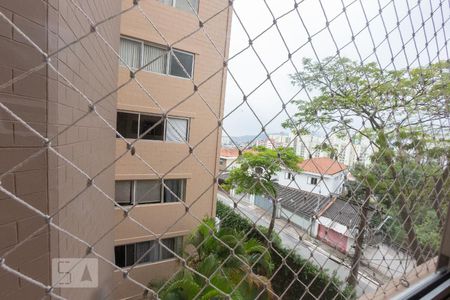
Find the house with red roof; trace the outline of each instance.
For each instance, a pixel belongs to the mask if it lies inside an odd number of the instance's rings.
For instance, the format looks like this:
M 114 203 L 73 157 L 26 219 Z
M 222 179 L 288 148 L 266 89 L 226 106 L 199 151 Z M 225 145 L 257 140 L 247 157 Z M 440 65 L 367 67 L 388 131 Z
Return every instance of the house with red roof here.
M 219 169 L 220 171 L 229 172 L 236 164 L 233 165 L 233 162 L 238 158 L 239 154 L 239 150 L 235 148 L 221 148 L 220 152 L 219 163 Z
M 299 164 L 300 172 L 293 172 L 292 170 L 286 169 L 281 170 L 278 174 L 278 183 L 283 186 L 300 189 L 300 190 L 328 197 L 328 196 L 339 195 L 343 192 L 348 170 L 347 166 L 337 161 L 327 157 L 320 157 L 306 160 Z

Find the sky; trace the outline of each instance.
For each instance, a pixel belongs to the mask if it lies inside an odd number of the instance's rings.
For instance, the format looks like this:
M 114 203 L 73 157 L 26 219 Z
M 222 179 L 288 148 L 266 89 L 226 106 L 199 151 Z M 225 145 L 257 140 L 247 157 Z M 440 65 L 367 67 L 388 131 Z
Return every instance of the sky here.
M 444 44 L 450 35 L 450 9 L 448 0 L 423 0 L 419 2 L 406 0 L 302 0 L 235 0 L 231 34 L 229 70 L 226 92 L 224 129 L 231 136 L 236 136 L 259 133 L 263 123 L 268 133 L 286 131 L 280 124 L 296 112 L 296 106 L 288 101 L 308 98 L 304 92 L 299 92 L 300 88 L 292 85 L 289 75 L 302 70 L 302 58 L 322 59 L 328 56 L 335 56 L 339 47 L 341 57 L 347 57 L 357 61 L 376 62 L 383 68 L 394 69 L 405 68 L 408 63 L 412 66 L 427 65 L 430 61 L 435 62 L 440 59 L 448 59 L 448 47 Z M 286 112 L 282 111 L 282 102 L 287 103 Z M 292 53 L 292 61 L 288 60 L 288 52 Z M 267 80 L 267 73 L 271 73 L 271 81 Z M 242 104 L 245 95 L 248 103 Z M 251 38 L 253 48 L 248 46 Z M 294 9 L 295 1 L 299 6 Z M 424 47 L 427 40 L 429 47 Z M 274 26 L 274 16 L 277 21 Z M 439 56 L 436 49 L 440 49 Z

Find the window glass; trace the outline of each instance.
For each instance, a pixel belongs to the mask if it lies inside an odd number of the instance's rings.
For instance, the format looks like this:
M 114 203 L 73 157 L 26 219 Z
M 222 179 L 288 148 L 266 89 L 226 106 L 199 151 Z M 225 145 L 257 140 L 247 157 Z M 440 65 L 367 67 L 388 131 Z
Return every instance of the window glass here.
M 130 68 L 135 69 L 139 68 L 140 66 L 141 49 L 142 45 L 140 42 L 135 41 L 124 38 L 120 38 L 120 56 L 122 60 L 121 62 L 122 66 L 124 63 L 130 67 Z
M 115 264 L 119 267 L 125 267 L 125 245 L 121 245 L 123 246 L 116 246 L 115 249 Z
M 116 181 L 115 184 L 115 200 L 118 204 L 125 205 L 131 204 L 132 191 L 131 188 L 132 186 L 131 181 Z
M 198 11 L 198 0 L 175 0 L 175 7 L 176 7 L 182 10 L 193 13 L 193 8 L 197 13 Z
M 161 3 L 172 6 L 173 5 L 173 1 L 175 0 L 159 0 Z
M 135 202 L 138 203 L 156 203 L 161 202 L 161 185 L 159 181 L 155 180 L 139 180 L 135 182 L 136 187 L 135 188 Z
M 148 241 L 144 242 L 136 243 L 136 247 L 135 245 L 136 250 L 135 261 L 139 264 L 150 262 L 150 252 L 146 253 L 150 248 L 151 244 L 150 241 Z
M 188 120 L 186 119 L 170 118 L 167 119 L 166 134 L 166 141 L 170 141 L 181 142 L 187 141 L 188 125 Z
M 164 128 L 164 122 L 160 116 L 141 115 L 140 118 L 140 130 L 139 135 L 141 139 L 154 140 L 163 140 Z
M 162 240 L 162 243 L 168 248 L 161 246 L 161 259 L 166 259 L 173 258 L 174 256 L 173 252 L 175 251 L 175 239 L 173 238 L 168 238 L 170 239 L 166 239 Z M 171 251 L 167 250 L 170 249 Z
M 117 122 L 116 127 L 118 132 L 125 138 L 133 138 L 133 139 L 137 138 L 138 126 L 138 114 L 126 113 L 122 112 L 118 112 L 117 115 Z
M 183 249 L 183 237 L 179 236 L 181 237 L 175 237 L 175 253 L 180 254 L 182 253 Z
M 144 70 L 149 71 L 160 73 L 166 73 L 167 56 L 166 50 L 156 47 L 149 45 L 144 45 L 143 62 Z
M 151 249 L 149 255 L 149 261 L 152 262 L 156 262 L 161 260 L 160 255 L 160 246 L 158 242 L 156 241 L 151 241 L 150 244 Z
M 175 54 L 171 54 L 170 63 L 170 72 L 169 72 L 171 75 L 181 77 L 188 78 L 192 76 L 193 60 L 194 58 L 192 54 L 190 54 L 174 50 L 173 53 Z
M 171 180 L 165 180 L 164 183 L 165 184 L 164 189 L 164 202 L 175 202 L 184 201 L 184 183 L 185 181 L 181 179 L 173 179 Z
M 125 246 L 126 256 L 125 262 L 125 266 L 130 266 L 134 264 L 135 262 L 135 244 L 129 244 Z

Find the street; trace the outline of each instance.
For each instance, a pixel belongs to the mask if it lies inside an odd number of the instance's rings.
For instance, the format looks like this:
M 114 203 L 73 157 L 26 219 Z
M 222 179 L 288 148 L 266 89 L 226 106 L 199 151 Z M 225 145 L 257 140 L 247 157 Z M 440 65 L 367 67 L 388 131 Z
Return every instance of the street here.
M 278 234 L 281 239 L 284 246 L 290 249 L 294 249 L 297 254 L 308 260 L 315 265 L 324 270 L 331 276 L 334 272 L 339 279 L 344 282 L 348 276 L 350 267 L 339 258 L 336 257 L 309 241 L 299 239 L 299 231 L 292 225 L 281 219 L 276 219 L 274 231 Z M 240 200 L 237 207 L 236 212 L 247 217 L 258 225 L 268 227 L 270 221 L 270 217 L 268 213 L 261 217 L 264 213 L 264 210 Z M 358 285 L 356 291 L 358 296 L 375 291 L 380 284 L 366 274 L 359 272 L 359 276 Z M 220 192 L 217 194 L 218 200 L 231 207 L 234 207 L 234 200 L 227 195 Z

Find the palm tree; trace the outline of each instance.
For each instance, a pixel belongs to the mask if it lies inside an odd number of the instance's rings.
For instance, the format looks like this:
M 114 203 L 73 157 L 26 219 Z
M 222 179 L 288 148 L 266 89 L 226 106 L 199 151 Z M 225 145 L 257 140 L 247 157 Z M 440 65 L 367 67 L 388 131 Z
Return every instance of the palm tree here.
M 231 294 L 231 299 L 254 299 L 260 294 L 260 299 L 271 299 L 271 286 L 267 276 L 271 275 L 273 268 L 270 254 L 264 245 L 256 239 L 246 239 L 244 233 L 231 229 L 216 229 L 213 219 L 207 218 L 190 236 L 186 247 L 187 251 L 192 250 L 186 262 L 187 267 L 182 269 L 173 279 L 165 285 L 159 294 L 160 299 L 167 300 L 187 300 L 195 298 L 204 300 L 211 299 L 229 299 L 226 295 Z

